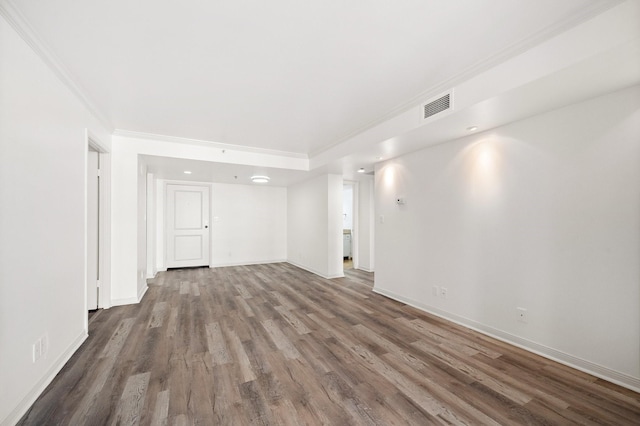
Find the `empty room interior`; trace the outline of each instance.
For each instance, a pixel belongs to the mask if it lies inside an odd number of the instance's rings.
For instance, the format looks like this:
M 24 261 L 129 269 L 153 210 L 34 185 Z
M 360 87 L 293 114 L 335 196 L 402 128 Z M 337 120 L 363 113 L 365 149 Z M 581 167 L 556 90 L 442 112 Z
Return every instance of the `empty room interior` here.
M 307 1 L 93 2 L 0 0 L 0 425 L 103 424 L 640 424 L 640 2 L 632 0 Z

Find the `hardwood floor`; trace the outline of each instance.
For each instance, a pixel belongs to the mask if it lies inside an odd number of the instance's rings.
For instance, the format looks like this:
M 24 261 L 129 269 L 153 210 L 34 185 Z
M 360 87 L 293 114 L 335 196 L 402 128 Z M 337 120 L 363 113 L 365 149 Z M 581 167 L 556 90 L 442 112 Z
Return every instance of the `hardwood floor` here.
M 353 425 L 438 424 L 502 425 L 525 424 L 640 424 L 640 395 L 437 318 L 371 292 L 372 274 L 350 269 L 345 278 L 326 280 L 285 263 L 239 267 L 190 269 L 160 273 L 139 305 L 116 307 L 96 313 L 90 322 L 90 337 L 21 420 L 22 425 L 68 424 L 72 425 L 131 424 L 175 425 L 309 424 Z

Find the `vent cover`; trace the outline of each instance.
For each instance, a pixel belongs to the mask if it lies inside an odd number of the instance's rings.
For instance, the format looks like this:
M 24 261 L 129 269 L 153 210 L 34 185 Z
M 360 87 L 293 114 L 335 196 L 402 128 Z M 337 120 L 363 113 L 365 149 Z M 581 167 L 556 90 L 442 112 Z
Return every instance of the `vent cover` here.
M 436 115 L 449 110 L 453 109 L 453 90 L 450 91 L 436 98 L 430 100 L 426 102 L 421 105 L 421 111 L 422 121 L 427 120 Z

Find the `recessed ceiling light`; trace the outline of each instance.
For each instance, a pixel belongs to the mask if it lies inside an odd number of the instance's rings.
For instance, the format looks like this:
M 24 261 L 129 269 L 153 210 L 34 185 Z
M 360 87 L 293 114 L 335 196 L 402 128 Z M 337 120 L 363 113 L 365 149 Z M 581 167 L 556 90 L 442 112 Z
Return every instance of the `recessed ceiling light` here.
M 365 169 L 364 168 L 360 168 L 356 171 L 359 173 L 365 173 Z
M 472 127 L 468 127 L 467 130 L 468 131 L 472 132 L 478 130 L 478 127 L 476 126 L 470 126 Z
M 268 183 L 270 180 L 271 179 L 267 176 L 262 176 L 256 175 L 251 177 L 252 182 L 257 183 Z
M 190 171 L 184 171 L 184 174 L 192 174 L 192 172 Z

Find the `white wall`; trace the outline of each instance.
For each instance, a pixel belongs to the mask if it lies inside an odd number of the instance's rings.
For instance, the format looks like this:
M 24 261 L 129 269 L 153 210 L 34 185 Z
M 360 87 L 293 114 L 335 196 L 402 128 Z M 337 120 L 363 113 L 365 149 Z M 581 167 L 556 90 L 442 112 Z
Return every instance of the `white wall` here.
M 341 175 L 323 175 L 287 188 L 287 249 L 288 261 L 293 264 L 322 276 L 330 278 L 342 276 L 342 193 L 343 185 Z
M 266 186 L 199 182 L 192 182 L 199 185 L 205 184 L 211 187 L 211 248 L 211 267 L 280 262 L 286 261 L 287 223 L 287 188 Z M 166 181 L 159 178 L 157 186 L 156 217 L 157 218 L 156 239 L 158 246 L 155 254 L 149 253 L 157 262 L 157 270 L 167 270 L 164 261 L 164 190 Z M 183 185 L 191 182 L 182 181 Z
M 285 261 L 287 257 L 287 193 L 286 188 L 265 186 L 213 183 L 212 188 L 212 239 L 212 266 L 219 266 L 277 262 Z
M 164 213 L 165 191 L 165 179 L 155 179 L 155 209 L 156 213 L 155 222 L 156 225 L 155 230 L 155 266 L 156 272 L 161 271 L 166 271 L 165 260 L 165 247 L 164 236 L 165 230 Z
M 353 209 L 354 201 L 354 183 L 348 184 L 343 184 L 343 220 L 342 225 L 343 229 L 353 229 L 354 225 L 354 213 Z
M 147 276 L 147 196 L 147 167 L 139 161 L 138 167 L 137 188 L 137 278 L 137 299 L 140 300 L 148 288 L 146 280 Z
M 358 183 L 357 199 L 358 207 L 358 231 L 356 236 L 358 248 L 358 256 L 356 268 L 371 272 L 374 272 L 374 257 L 373 244 L 375 224 L 374 209 L 374 178 L 369 176 L 363 176 Z
M 327 268 L 327 272 L 326 276 L 331 278 L 344 276 L 343 271 L 343 230 L 342 201 L 343 177 L 339 175 L 330 174 L 326 176 L 327 182 L 327 212 L 326 210 L 327 231 L 326 237 L 328 251 L 326 255 Z
M 152 173 L 147 173 L 146 188 L 146 231 L 147 237 L 146 248 L 147 256 L 146 278 L 153 278 L 157 272 L 156 255 L 157 249 L 156 245 L 157 231 L 157 210 L 156 179 Z
M 386 294 L 639 390 L 640 386 L 640 104 L 640 87 L 635 87 L 421 151 L 382 164 L 376 171 L 376 214 L 385 221 L 377 224 L 375 290 Z M 528 323 L 517 322 L 516 307 L 527 308 Z M 446 298 L 432 294 L 433 285 L 447 288 Z M 394 205 L 395 195 L 405 195 L 406 206 Z
M 85 161 L 87 146 L 85 132 L 87 128 L 108 147 L 111 137 L 71 91 L 10 26 L 4 18 L 0 18 L 0 294 L 0 424 L 12 424 L 21 416 L 86 337 L 85 256 Z M 32 344 L 45 334 L 48 338 L 48 352 L 38 362 L 32 363 Z
M 112 305 L 135 303 L 139 301 L 146 288 L 145 278 L 147 271 L 146 261 L 143 271 L 138 261 L 139 245 L 145 250 L 142 240 L 138 240 L 139 222 L 145 204 L 138 205 L 139 200 L 138 193 L 139 155 L 151 155 L 227 163 L 257 165 L 264 167 L 279 167 L 297 170 L 305 170 L 308 166 L 308 158 L 284 157 L 270 153 L 222 149 L 219 145 L 195 141 L 188 142 L 182 139 L 167 138 L 153 139 L 129 136 L 115 135 L 112 138 L 112 177 L 111 181 L 112 195 L 112 238 L 111 242 L 112 254 L 111 276 L 112 280 Z M 263 253 L 237 253 L 231 258 L 227 255 L 221 262 L 239 263 L 259 261 L 251 257 L 264 258 L 275 256 L 268 261 L 278 261 L 284 258 L 274 247 L 274 252 L 267 256 Z M 156 235 L 155 255 L 161 270 L 164 256 L 162 235 Z M 164 195 L 156 184 L 156 206 L 163 206 Z M 156 220 L 160 227 L 163 222 L 162 213 L 158 208 Z M 154 254 L 153 247 L 150 252 L 150 257 Z
M 112 282 L 111 289 L 112 305 L 120 305 L 138 302 L 139 273 L 138 266 L 138 245 L 139 241 L 138 228 L 138 173 L 138 156 L 135 146 L 114 137 L 112 141 L 112 169 L 111 190 L 112 194 L 111 227 L 111 278 Z

